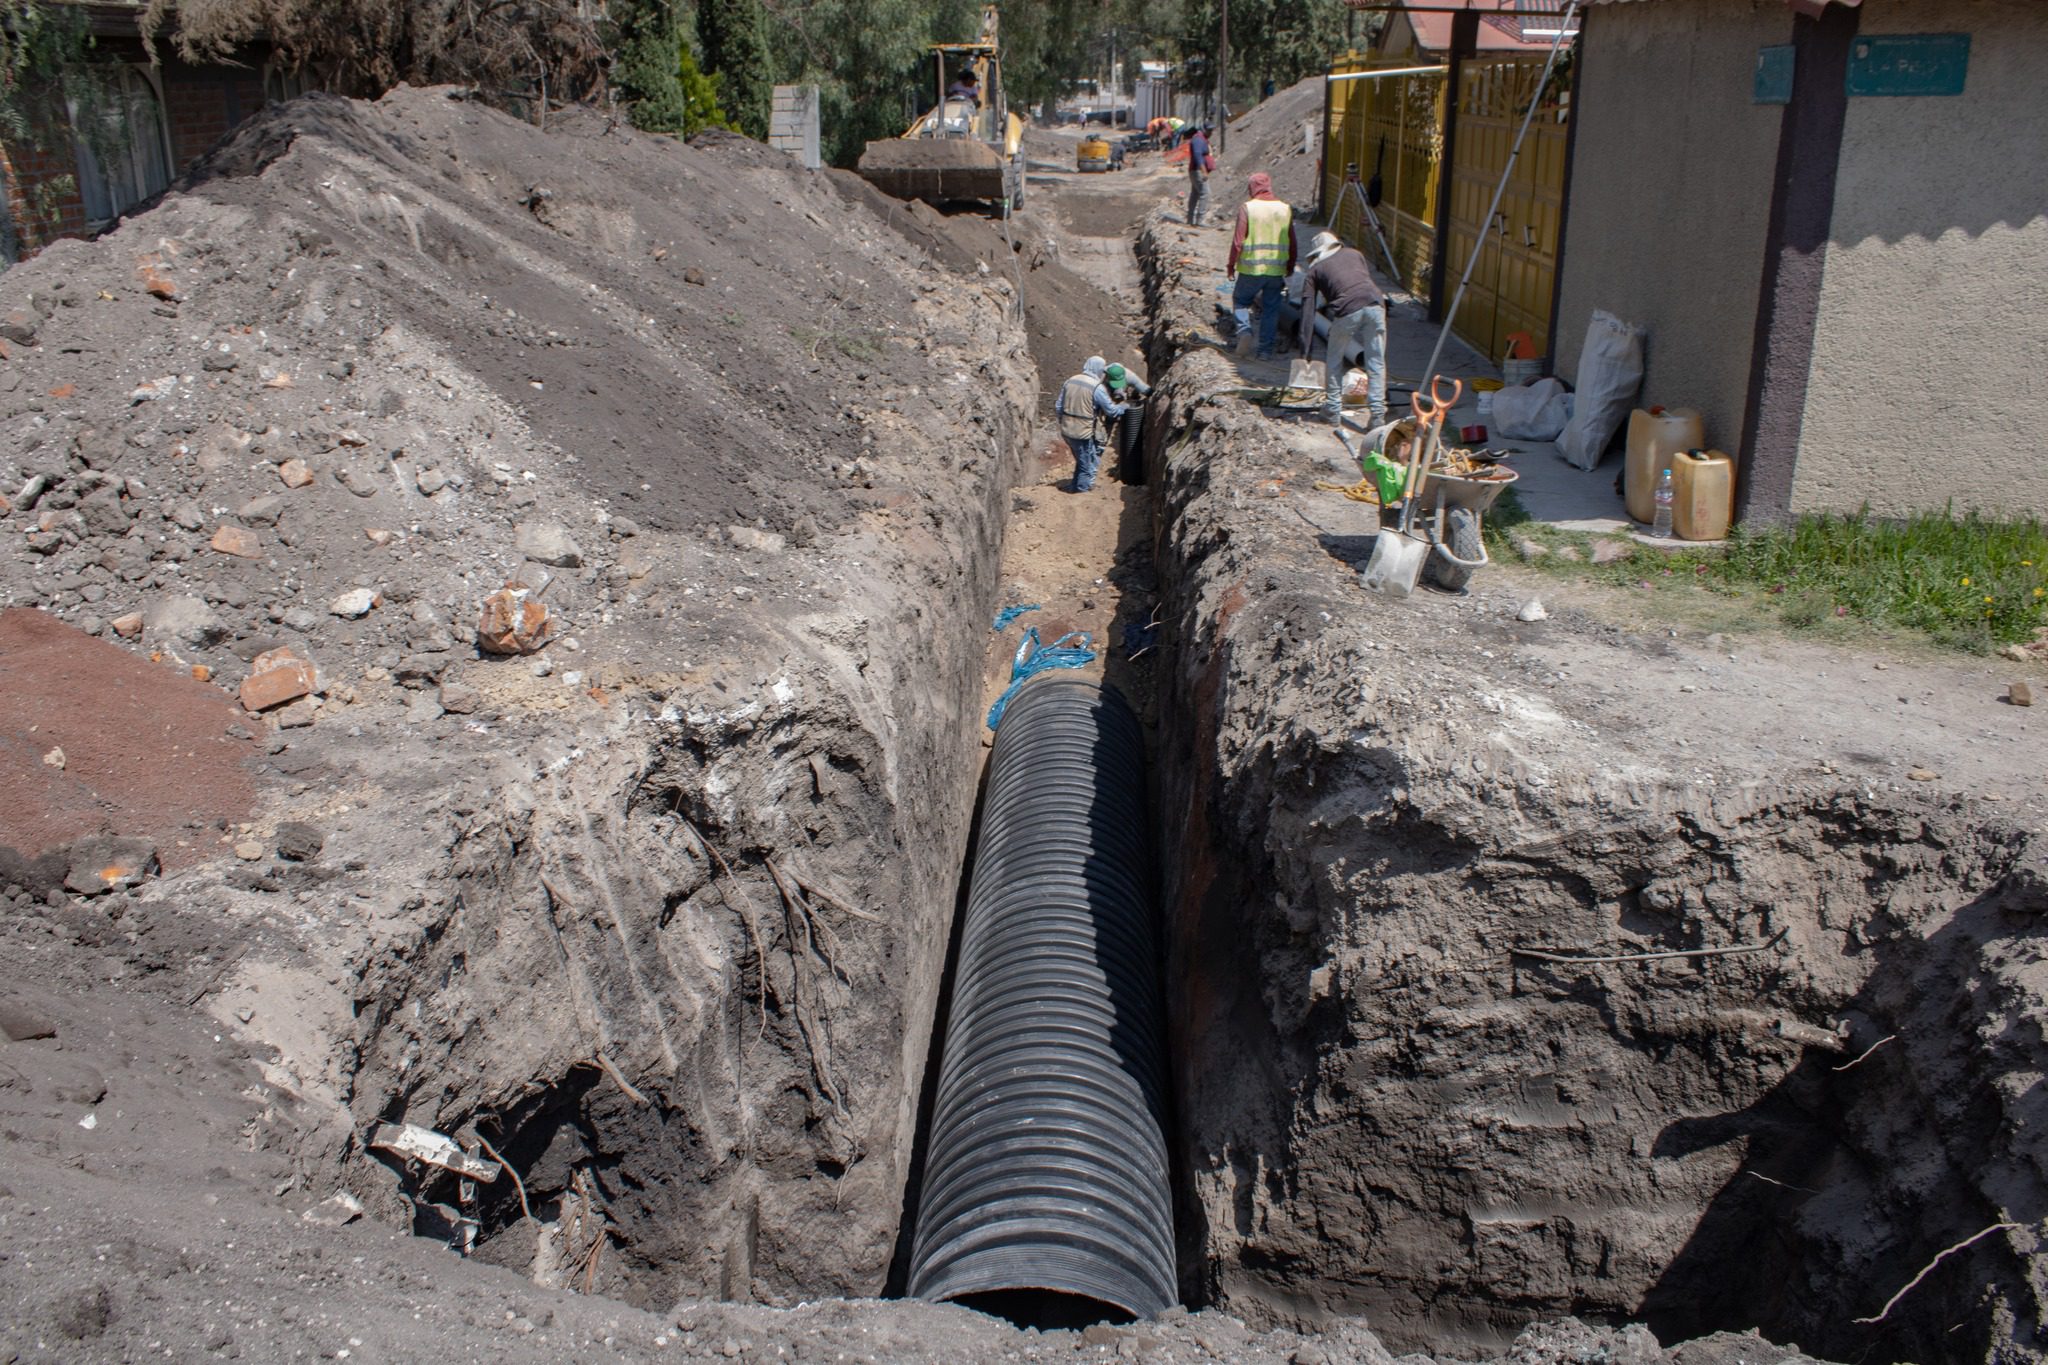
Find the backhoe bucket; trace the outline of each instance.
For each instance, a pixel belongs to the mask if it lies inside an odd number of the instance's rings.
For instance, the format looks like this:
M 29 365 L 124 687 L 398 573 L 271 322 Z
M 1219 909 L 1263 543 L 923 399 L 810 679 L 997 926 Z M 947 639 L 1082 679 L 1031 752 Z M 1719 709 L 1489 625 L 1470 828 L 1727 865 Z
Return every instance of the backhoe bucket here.
M 971 138 L 899 138 L 869 142 L 858 164 L 858 173 L 885 193 L 902 200 L 918 199 L 932 204 L 960 200 L 1003 201 L 1009 194 L 1007 160 L 991 146 Z

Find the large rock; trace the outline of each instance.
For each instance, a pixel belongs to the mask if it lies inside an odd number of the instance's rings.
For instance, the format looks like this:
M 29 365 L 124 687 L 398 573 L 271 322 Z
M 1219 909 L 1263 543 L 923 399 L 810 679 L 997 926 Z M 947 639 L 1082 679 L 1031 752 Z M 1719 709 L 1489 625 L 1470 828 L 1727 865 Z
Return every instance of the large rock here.
M 552 522 L 524 522 L 515 527 L 515 548 L 527 559 L 552 567 L 571 568 L 581 567 L 583 559 L 580 549 L 563 526 Z
M 155 844 L 146 838 L 102 835 L 80 840 L 72 846 L 64 886 L 78 895 L 98 895 L 136 885 L 158 870 L 158 856 Z
M 228 636 L 228 629 L 211 607 L 199 598 L 187 595 L 158 598 L 144 609 L 143 626 L 151 636 L 172 639 L 197 647 L 212 647 Z

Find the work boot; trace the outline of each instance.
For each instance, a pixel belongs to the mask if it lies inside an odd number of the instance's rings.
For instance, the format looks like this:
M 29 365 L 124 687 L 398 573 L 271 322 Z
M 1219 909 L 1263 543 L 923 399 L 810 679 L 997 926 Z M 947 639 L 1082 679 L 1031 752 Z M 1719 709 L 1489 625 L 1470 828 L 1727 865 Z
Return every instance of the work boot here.
M 1234 354 L 1241 358 L 1248 358 L 1253 354 L 1254 338 L 1248 333 L 1241 333 L 1235 337 L 1232 348 Z

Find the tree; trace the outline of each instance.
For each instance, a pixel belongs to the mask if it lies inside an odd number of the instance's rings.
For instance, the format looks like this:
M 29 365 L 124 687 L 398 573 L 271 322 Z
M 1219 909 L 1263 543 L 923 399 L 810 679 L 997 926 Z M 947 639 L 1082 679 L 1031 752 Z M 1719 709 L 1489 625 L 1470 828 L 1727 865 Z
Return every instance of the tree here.
M 739 131 L 758 140 L 767 136 L 775 73 L 770 47 L 767 15 L 759 0 L 698 0 L 697 26 L 703 52 L 702 67 L 716 75 L 720 99 Z
M 689 52 L 675 0 L 635 0 L 616 13 L 616 55 L 613 66 L 613 79 L 621 96 L 628 102 L 628 113 L 636 127 L 655 132 L 685 133 L 689 119 L 688 102 L 679 55 Z

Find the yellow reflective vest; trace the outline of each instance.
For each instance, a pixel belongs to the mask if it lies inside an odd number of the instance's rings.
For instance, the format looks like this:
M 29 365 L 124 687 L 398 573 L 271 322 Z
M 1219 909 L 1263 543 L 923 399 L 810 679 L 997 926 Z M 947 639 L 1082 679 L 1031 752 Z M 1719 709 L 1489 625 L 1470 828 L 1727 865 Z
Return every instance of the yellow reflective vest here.
M 1246 235 L 1239 254 L 1238 271 L 1240 275 L 1277 276 L 1285 274 L 1292 211 L 1290 205 L 1278 200 L 1255 199 L 1246 201 L 1244 208 L 1247 218 Z

